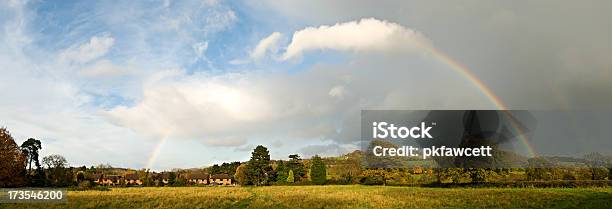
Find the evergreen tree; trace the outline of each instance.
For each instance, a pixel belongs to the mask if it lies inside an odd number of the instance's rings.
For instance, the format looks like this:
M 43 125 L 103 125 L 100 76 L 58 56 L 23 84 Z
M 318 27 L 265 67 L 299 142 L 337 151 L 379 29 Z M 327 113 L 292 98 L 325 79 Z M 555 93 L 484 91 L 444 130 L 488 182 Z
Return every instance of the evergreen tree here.
M 324 163 L 322 159 L 317 155 L 315 155 L 312 159 L 311 170 L 311 174 L 310 174 L 312 182 L 316 184 L 324 184 L 326 181 L 326 168 Z
M 34 163 L 36 167 L 36 168 L 40 168 L 39 156 L 39 152 L 42 148 L 41 143 L 42 142 L 33 138 L 29 138 L 29 139 L 22 143 L 21 148 L 24 154 L 26 154 L 28 167 L 28 174 L 31 175 L 32 167 L 32 163 Z
M 276 178 L 276 182 L 282 183 L 287 181 L 287 177 L 288 169 L 285 162 L 284 161 L 280 161 L 279 160 L 278 165 L 276 168 L 276 174 L 277 174 Z
M 270 163 L 270 157 L 269 152 L 267 148 L 261 145 L 259 145 L 253 150 L 251 158 L 248 162 L 247 167 L 247 174 L 248 178 L 253 184 L 257 186 L 262 185 L 266 185 L 268 182 L 268 177 L 272 170 Z
M 295 174 L 294 177 L 295 181 L 301 181 L 302 177 L 305 176 L 306 172 L 306 170 L 301 158 L 300 157 L 299 155 L 295 154 L 291 155 L 289 155 L 289 159 L 290 158 L 286 165 L 288 171 L 289 170 L 293 170 L 294 174 Z

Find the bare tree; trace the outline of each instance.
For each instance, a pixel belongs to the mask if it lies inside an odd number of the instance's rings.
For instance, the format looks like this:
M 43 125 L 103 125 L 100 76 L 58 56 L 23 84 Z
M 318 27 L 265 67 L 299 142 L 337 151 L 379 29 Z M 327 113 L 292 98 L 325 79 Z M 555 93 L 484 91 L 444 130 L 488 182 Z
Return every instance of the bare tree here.
M 64 168 L 68 165 L 67 161 L 64 157 L 60 155 L 54 154 L 55 155 L 51 155 L 44 157 L 42 161 L 44 165 L 46 165 L 48 169 L 51 169 Z

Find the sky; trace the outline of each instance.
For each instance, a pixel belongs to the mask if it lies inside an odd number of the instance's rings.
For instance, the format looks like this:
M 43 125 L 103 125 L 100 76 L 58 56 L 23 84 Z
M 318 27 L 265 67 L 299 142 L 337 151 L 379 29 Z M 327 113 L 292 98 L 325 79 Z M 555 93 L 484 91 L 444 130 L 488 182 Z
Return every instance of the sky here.
M 163 169 L 201 167 L 223 162 L 248 160 L 251 150 L 259 144 L 269 147 L 272 159 L 286 159 L 289 154 L 334 156 L 359 148 L 359 118 L 361 109 L 499 109 L 481 89 L 441 58 L 440 53 L 463 65 L 510 109 L 551 110 L 602 110 L 612 105 L 612 18 L 610 1 L 483 1 L 318 1 L 230 1 L 214 0 L 192 1 L 82 1 L 8 0 L 0 2 L 0 125 L 9 129 L 18 144 L 32 137 L 43 141 L 42 155 L 62 154 L 72 166 L 107 164 L 119 167 Z

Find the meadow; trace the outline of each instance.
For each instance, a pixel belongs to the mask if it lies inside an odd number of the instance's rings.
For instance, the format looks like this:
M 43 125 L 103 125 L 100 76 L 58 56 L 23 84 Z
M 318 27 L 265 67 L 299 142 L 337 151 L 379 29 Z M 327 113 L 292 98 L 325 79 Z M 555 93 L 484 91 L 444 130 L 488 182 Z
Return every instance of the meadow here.
M 411 208 L 415 207 L 424 208 L 609 208 L 612 203 L 612 188 L 433 188 L 378 186 L 363 186 L 359 185 L 335 186 L 279 186 L 257 187 L 175 187 L 113 188 L 109 191 L 69 191 L 67 203 L 47 204 L 34 203 L 30 204 L 0 204 L 0 208 L 38 208 L 42 206 L 46 208 Z

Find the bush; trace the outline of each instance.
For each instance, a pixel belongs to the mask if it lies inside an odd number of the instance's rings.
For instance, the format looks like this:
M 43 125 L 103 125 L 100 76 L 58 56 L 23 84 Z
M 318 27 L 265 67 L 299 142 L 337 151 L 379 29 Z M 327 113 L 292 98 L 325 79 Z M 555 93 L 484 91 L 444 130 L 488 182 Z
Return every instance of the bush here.
M 366 185 L 383 185 L 385 183 L 383 177 L 381 176 L 365 176 L 367 177 L 363 177 L 361 181 L 361 184 Z

